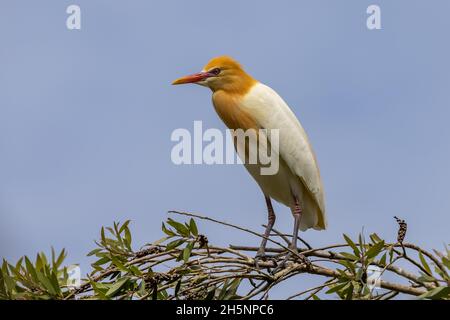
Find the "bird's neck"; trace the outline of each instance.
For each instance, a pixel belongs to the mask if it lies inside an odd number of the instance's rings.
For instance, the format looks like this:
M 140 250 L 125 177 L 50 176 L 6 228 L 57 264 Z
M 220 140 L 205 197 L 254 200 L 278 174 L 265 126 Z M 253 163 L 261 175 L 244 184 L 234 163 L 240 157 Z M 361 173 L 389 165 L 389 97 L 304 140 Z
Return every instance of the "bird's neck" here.
M 213 92 L 222 91 L 226 93 L 237 97 L 241 96 L 241 97 L 245 96 L 258 81 L 256 80 L 245 72 L 241 71 L 229 76 L 228 76 L 219 83 L 215 84 L 211 84 L 210 88 Z
M 248 92 L 242 94 L 234 91 L 218 90 L 213 93 L 213 104 L 217 113 L 222 120 L 228 128 L 236 130 L 236 129 L 240 129 L 247 130 L 252 128 L 257 130 L 258 126 L 254 118 L 243 108 L 242 103 L 245 96 Z M 252 89 L 250 87 L 249 91 Z

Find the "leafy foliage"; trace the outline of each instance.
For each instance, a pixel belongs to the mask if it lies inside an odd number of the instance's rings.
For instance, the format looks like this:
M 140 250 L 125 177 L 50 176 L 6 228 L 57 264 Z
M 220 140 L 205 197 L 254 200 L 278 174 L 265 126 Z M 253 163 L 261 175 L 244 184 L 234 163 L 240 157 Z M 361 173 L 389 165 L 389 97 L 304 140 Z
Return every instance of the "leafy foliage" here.
M 88 255 L 94 258 L 91 271 L 77 288 L 72 285 L 68 266 L 62 265 L 67 255 L 64 249 L 57 253 L 52 247 L 50 259 L 42 252 L 33 260 L 24 255 L 14 265 L 3 259 L 0 275 L 0 299 L 154 299 L 168 300 L 179 299 L 244 299 L 267 298 L 271 289 L 279 283 L 303 274 L 326 276 L 327 280 L 322 285 L 302 291 L 290 297 L 317 300 L 321 297 L 345 299 L 391 299 L 400 294 L 415 296 L 421 299 L 450 299 L 450 252 L 447 247 L 444 252 L 431 253 L 414 245 L 405 243 L 389 243 L 372 233 L 367 240 L 361 233 L 356 241 L 347 235 L 343 236 L 345 243 L 318 249 L 302 249 L 301 253 L 309 260 L 308 264 L 294 257 L 283 269 L 277 264 L 284 258 L 286 251 L 284 246 L 270 248 L 271 256 L 256 267 L 252 252 L 258 248 L 233 246 L 223 248 L 210 245 L 206 236 L 199 233 L 196 221 L 192 217 L 209 220 L 213 219 L 179 212 L 191 218 L 187 222 L 182 222 L 169 218 L 161 226 L 164 237 L 137 250 L 133 250 L 132 235 L 129 228 L 130 222 L 114 223 L 112 227 L 102 228 L 96 246 Z M 407 271 L 397 266 L 398 261 L 409 264 L 413 270 Z M 389 279 L 396 279 L 395 283 L 384 281 L 385 273 L 390 274 Z M 277 232 L 277 237 L 289 243 L 285 235 Z M 246 232 L 243 228 L 223 223 Z

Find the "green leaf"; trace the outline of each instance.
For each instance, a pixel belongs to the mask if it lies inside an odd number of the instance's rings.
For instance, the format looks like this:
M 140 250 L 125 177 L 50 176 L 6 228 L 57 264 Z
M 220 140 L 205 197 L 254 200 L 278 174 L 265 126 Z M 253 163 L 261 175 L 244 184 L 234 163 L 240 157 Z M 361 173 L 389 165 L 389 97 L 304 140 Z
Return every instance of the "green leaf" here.
M 46 256 L 44 253 L 45 252 L 40 252 L 39 255 L 42 262 L 42 265 L 43 267 L 48 264 Z
M 187 244 L 183 251 L 183 259 L 186 264 L 188 262 L 191 255 L 191 252 L 193 248 L 194 242 L 191 242 Z
M 360 252 L 359 250 L 353 241 L 345 234 L 343 234 L 343 236 L 348 245 L 352 248 L 355 255 L 359 257 L 360 256 Z
M 386 265 L 386 261 L 387 255 L 388 254 L 384 253 L 379 262 L 380 264 L 384 266 Z
M 90 256 L 95 255 L 103 250 L 101 248 L 97 248 L 93 250 L 88 253 L 87 256 Z
M 40 283 L 43 284 L 44 288 L 52 295 L 56 295 L 56 291 L 51 282 L 44 274 L 38 271 L 36 271 L 37 275 L 38 278 Z
M 113 256 L 111 258 L 112 263 L 120 270 L 124 272 L 128 272 L 128 270 L 122 262 L 117 258 Z
M 177 230 L 179 234 L 185 237 L 188 237 L 189 235 L 189 231 L 187 227 L 181 223 L 177 222 L 170 218 L 166 222 Z
M 229 283 L 229 281 L 227 278 L 224 282 L 221 290 L 218 297 L 218 300 L 223 300 L 226 294 Z
M 32 263 L 27 256 L 25 256 L 25 260 L 26 268 L 28 272 L 31 276 L 34 281 L 38 282 L 39 280 L 35 269 Z
M 446 267 L 446 268 L 450 270 L 450 259 L 449 259 L 445 257 L 442 258 L 442 262 Z
M 157 299 L 162 300 L 167 300 L 168 295 L 166 290 L 161 290 L 157 292 Z
M 329 294 L 339 291 L 345 287 L 350 283 L 346 282 L 343 282 L 345 283 L 337 284 L 332 286 L 331 285 L 329 290 L 324 293 Z
M 123 229 L 125 230 L 125 241 L 126 247 L 130 250 L 131 250 L 132 238 L 132 236 L 129 229 L 127 228 Z
M 141 297 L 145 295 L 146 295 L 147 292 L 145 286 L 145 281 L 142 280 L 139 285 L 139 289 L 138 293 L 140 297 L 141 295 Z
M 23 258 L 22 256 L 17 262 L 14 269 L 15 273 L 18 273 L 20 270 L 22 266 Z M 4 262 L 5 266 L 7 266 L 7 263 L 5 259 Z M 6 270 L 5 272 L 9 275 L 9 273 L 7 269 Z
M 116 237 L 120 242 L 121 236 L 120 238 L 120 233 L 118 227 L 118 223 L 116 222 L 113 223 L 114 231 L 115 232 L 112 232 Z
M 106 239 L 104 227 L 102 227 L 101 230 L 101 237 L 102 243 L 105 243 L 106 241 Z
M 176 259 L 177 262 L 183 260 L 184 256 L 184 250 L 181 250 L 178 255 Z
M 347 252 L 340 252 L 341 255 L 346 258 L 350 260 L 355 261 L 359 260 L 359 257 L 356 256 Z
M 99 266 L 107 263 L 111 261 L 111 259 L 110 258 L 105 256 L 105 257 L 100 258 L 100 259 L 93 263 L 93 265 Z
M 355 280 L 361 281 L 362 277 L 364 273 L 364 269 L 363 268 L 359 268 L 355 276 Z
M 389 260 L 390 262 L 388 263 L 392 263 L 394 259 L 394 253 L 393 246 L 389 246 L 388 249 L 389 256 Z
M 370 259 L 376 257 L 381 251 L 384 247 L 385 245 L 384 241 L 380 241 L 369 248 L 369 249 L 366 253 L 366 257 Z
M 240 278 L 235 278 L 231 283 L 227 290 L 226 294 L 224 298 L 225 299 L 231 299 L 236 296 L 236 293 L 238 288 L 240 284 L 242 279 Z
M 41 260 L 41 255 L 38 253 L 36 257 L 36 259 L 35 266 L 36 270 L 42 270 L 44 266 L 44 263 L 42 259 Z
M 422 264 L 422 265 L 427 272 L 428 272 L 431 276 L 432 272 L 422 253 L 423 252 L 419 251 L 419 257 Z
M 176 240 L 175 240 L 171 242 L 166 245 L 166 251 L 170 251 L 170 250 L 174 249 L 184 243 L 184 240 L 180 239 Z
M 422 274 L 418 279 L 419 281 L 424 282 L 433 282 L 437 280 L 435 278 L 425 274 Z
M 349 287 L 344 291 L 344 295 L 346 300 L 352 300 L 354 287 L 353 285 L 354 284 L 350 282 Z
M 67 255 L 66 251 L 64 250 L 66 249 L 62 249 L 57 259 L 56 258 L 55 267 L 58 268 L 59 268 L 65 259 Z
M 182 283 L 181 278 L 177 283 L 175 287 L 174 294 L 175 297 L 179 296 L 178 295 L 178 293 L 181 287 L 181 281 Z
M 57 276 L 55 272 L 52 272 L 49 278 L 50 281 L 52 285 L 55 290 L 57 295 L 59 295 L 61 294 L 61 290 Z
M 189 226 L 190 224 L 190 230 L 192 234 L 196 237 L 198 236 L 198 229 L 195 221 L 192 217 L 190 220 Z
M 110 227 L 106 227 L 106 231 L 107 229 L 111 235 L 115 235 L 115 230 L 114 229 Z
M 165 236 L 167 237 L 164 237 L 152 243 L 151 246 L 157 246 L 169 239 L 171 237 Z
M 353 273 L 355 273 L 356 269 L 355 265 L 351 262 L 347 260 L 340 260 L 337 262 L 345 267 L 345 268 Z
M 142 276 L 142 271 L 137 267 L 133 265 L 130 265 L 129 268 L 130 270 L 134 275 L 139 277 Z
M 163 221 L 162 226 L 162 231 L 170 237 L 175 236 L 177 235 L 171 230 L 167 229 Z
M 128 226 L 130 222 L 130 220 L 126 220 L 122 225 L 119 230 L 119 233 L 121 233 L 125 230 L 128 229 Z
M 446 298 L 446 299 L 450 298 L 450 287 L 446 286 L 444 287 L 438 287 L 427 292 L 420 296 L 418 297 L 423 299 L 423 298 L 435 300 Z
M 128 277 L 124 277 L 120 279 L 113 284 L 106 293 L 106 296 L 112 297 L 113 296 L 118 292 L 119 292 L 124 285 L 128 282 L 129 278 Z
M 375 243 L 381 242 L 382 240 L 376 233 L 373 233 L 370 235 L 370 239 Z
M 5 286 L 5 281 L 3 277 L 2 273 L 0 273 L 0 298 L 1 300 L 5 300 L 9 299 L 9 296 L 8 291 Z
M 9 292 L 10 292 L 16 289 L 16 282 L 13 278 L 8 275 L 4 273 L 2 273 L 5 286 L 6 291 Z
M 51 260 L 53 265 L 55 264 L 56 260 L 56 256 L 55 251 L 53 246 L 51 246 Z
M 358 244 L 361 252 L 364 252 L 364 240 L 362 235 L 361 232 L 358 236 L 358 242 L 359 242 Z

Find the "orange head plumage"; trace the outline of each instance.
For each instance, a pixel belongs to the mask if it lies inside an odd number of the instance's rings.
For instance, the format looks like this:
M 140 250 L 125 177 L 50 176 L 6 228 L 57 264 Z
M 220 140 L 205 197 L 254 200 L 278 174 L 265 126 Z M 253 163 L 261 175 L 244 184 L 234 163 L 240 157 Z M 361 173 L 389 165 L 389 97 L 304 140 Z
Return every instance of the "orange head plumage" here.
M 230 94 L 245 94 L 257 81 L 244 71 L 241 65 L 234 59 L 228 56 L 221 56 L 212 59 L 208 62 L 201 72 L 180 78 L 174 81 L 172 84 L 176 85 L 180 84 L 193 83 L 208 87 L 214 92 L 222 90 Z

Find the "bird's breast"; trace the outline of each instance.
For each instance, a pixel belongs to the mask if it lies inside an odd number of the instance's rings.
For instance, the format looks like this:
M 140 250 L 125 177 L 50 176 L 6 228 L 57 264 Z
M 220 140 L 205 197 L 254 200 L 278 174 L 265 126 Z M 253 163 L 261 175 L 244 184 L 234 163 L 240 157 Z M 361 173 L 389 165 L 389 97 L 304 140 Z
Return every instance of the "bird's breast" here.
M 244 100 L 244 96 L 232 94 L 228 93 L 224 91 L 216 91 L 213 95 L 213 104 L 218 115 L 228 128 L 236 130 L 237 129 L 241 129 L 245 130 L 252 129 L 258 129 L 259 127 L 256 121 L 255 117 L 251 116 L 253 115 L 243 108 L 242 103 Z

